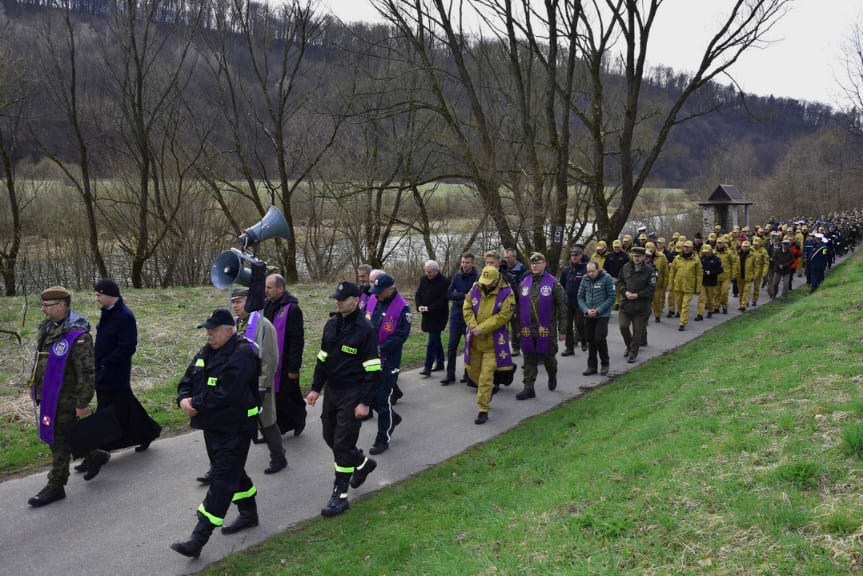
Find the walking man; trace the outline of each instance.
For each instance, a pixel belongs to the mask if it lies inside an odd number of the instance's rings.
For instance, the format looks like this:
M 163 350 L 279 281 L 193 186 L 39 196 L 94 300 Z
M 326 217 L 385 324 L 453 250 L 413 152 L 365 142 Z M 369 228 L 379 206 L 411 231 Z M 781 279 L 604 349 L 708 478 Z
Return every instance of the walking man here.
M 655 269 L 645 263 L 645 248 L 638 246 L 631 248 L 631 261 L 626 264 L 621 271 L 618 286 L 623 298 L 619 315 L 619 325 L 626 349 L 627 361 L 633 364 L 636 360 L 640 345 L 649 320 L 654 293 L 657 283 L 657 273 Z
M 450 327 L 447 353 L 446 376 L 440 383 L 445 386 L 455 383 L 456 361 L 459 345 L 462 339 L 466 334 L 466 327 L 463 310 L 465 298 L 478 279 L 478 274 L 474 266 L 474 255 L 470 253 L 464 253 L 461 258 L 459 271 L 454 275 L 448 287 L 447 296 L 451 304 L 450 317 Z M 462 378 L 462 383 L 467 382 L 466 373 Z

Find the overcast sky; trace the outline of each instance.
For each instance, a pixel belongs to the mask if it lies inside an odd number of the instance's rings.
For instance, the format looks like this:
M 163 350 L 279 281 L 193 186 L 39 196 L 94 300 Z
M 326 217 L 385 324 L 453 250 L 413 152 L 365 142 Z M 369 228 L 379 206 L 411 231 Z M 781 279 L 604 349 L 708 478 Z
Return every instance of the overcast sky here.
M 836 81 L 844 75 L 842 46 L 854 22 L 863 17 L 863 0 L 794 0 L 788 13 L 769 35 L 775 42 L 765 49 L 748 51 L 731 71 L 745 92 L 763 95 L 775 95 L 823 102 L 835 105 L 841 104 L 841 91 Z M 658 15 L 648 54 L 652 64 L 663 64 L 678 70 L 694 70 L 707 42 L 733 0 L 666 0 Z M 380 17 L 366 0 L 321 0 L 331 12 L 344 21 L 379 21 Z

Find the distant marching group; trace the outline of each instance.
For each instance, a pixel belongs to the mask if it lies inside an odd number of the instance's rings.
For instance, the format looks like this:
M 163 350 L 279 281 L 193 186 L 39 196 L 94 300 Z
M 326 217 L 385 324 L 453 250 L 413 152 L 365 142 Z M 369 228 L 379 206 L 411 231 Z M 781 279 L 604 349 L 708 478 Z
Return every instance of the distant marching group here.
M 493 394 L 513 382 L 516 368 L 513 358 L 522 355 L 522 387 L 517 400 L 534 399 L 539 364 L 545 367 L 549 391 L 557 388 L 558 342 L 565 344 L 561 356 L 574 356 L 577 342 L 588 355 L 585 375 L 607 374 L 610 364 L 607 337 L 612 310 L 617 311 L 627 361 L 633 363 L 646 342 L 649 319 L 679 318 L 679 330 L 686 330 L 692 298 L 697 297 L 695 322 L 729 311 L 729 291 L 738 297 L 740 313 L 757 304 L 763 287 L 771 299 L 785 296 L 798 276 L 815 292 L 835 259 L 855 249 L 863 233 L 863 213 L 855 211 L 814 220 L 803 219 L 723 232 L 719 226 L 704 239 L 699 232 L 691 240 L 675 231 L 669 242 L 644 228 L 611 243 L 597 242 L 590 257 L 581 243 L 572 245 L 569 261 L 557 277 L 548 272 L 545 255 L 532 252 L 525 268 L 513 249 L 485 252 L 482 270 L 477 270 L 473 254 L 463 253 L 458 271 L 448 280 L 435 260 L 427 262 L 413 301 L 428 337 L 423 377 L 445 370 L 441 385 L 455 384 L 458 350 L 464 337 L 464 383 L 477 389 L 477 426 L 487 422 Z M 197 429 L 203 430 L 210 466 L 197 480 L 209 487 L 190 538 L 170 546 L 184 556 L 197 558 L 217 526 L 227 535 L 258 525 L 257 490 L 244 468 L 251 443 L 266 443 L 271 459 L 265 474 L 275 474 L 288 466 L 281 437 L 290 431 L 299 436 L 306 425 L 306 404 L 314 406 L 322 396 L 322 436 L 334 455 L 335 479 L 331 497 L 320 513 L 329 518 L 349 509 L 348 491 L 360 487 L 378 464 L 357 447 L 361 423 L 377 414 L 377 435 L 368 453 L 375 456 L 387 451 L 401 417 L 393 408 L 403 395 L 398 383 L 403 347 L 411 333 L 412 310 L 392 275 L 363 264 L 356 271 L 357 282 L 341 281 L 332 295 L 336 309 L 324 328 L 310 392 L 303 398 L 299 383 L 304 345 L 304 322 L 300 305 L 278 273 L 266 277 L 264 308 L 248 312 L 249 289 L 233 290 L 230 310 L 216 310 L 198 327 L 207 329 L 207 343 L 193 357 L 178 385 L 177 403 Z M 72 293 L 59 286 L 41 293 L 41 309 L 46 318 L 40 325 L 31 385 L 40 438 L 51 447 L 52 463 L 47 485 L 28 503 L 37 508 L 64 498 L 72 458 L 84 457 L 76 469 L 90 481 L 110 459 L 110 451 L 131 446 L 143 452 L 161 432 L 130 390 L 131 361 L 137 346 L 137 325 L 115 282 L 102 279 L 94 289 L 102 311 L 94 346 L 89 323 L 71 308 Z M 223 522 L 232 502 L 240 513 L 230 525 Z M 441 336 L 449 322 L 449 342 L 445 355 Z M 87 418 L 94 391 L 99 404 L 94 415 Z

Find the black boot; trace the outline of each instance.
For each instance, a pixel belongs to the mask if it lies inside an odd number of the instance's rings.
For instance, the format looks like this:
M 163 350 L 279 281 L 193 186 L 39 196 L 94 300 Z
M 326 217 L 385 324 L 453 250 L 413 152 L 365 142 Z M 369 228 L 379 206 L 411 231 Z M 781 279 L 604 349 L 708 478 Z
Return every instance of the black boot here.
M 488 420 L 488 413 L 486 412 L 479 412 L 477 417 L 474 421 L 476 425 L 481 425 L 485 424 Z
M 81 462 L 73 467 L 76 472 L 79 473 L 83 473 L 87 471 L 87 467 L 88 463 L 85 457 Z
M 565 357 L 568 356 L 573 356 L 575 352 L 574 351 L 572 348 L 566 348 L 562 354 L 560 355 Z
M 288 464 L 285 454 L 284 448 L 282 444 L 281 433 L 277 424 L 262 428 L 261 433 L 268 446 L 270 457 L 270 466 L 264 470 L 264 474 L 274 474 L 286 468 Z
M 28 504 L 33 507 L 41 507 L 62 499 L 66 497 L 65 491 L 63 486 L 51 486 L 50 484 L 45 487 L 35 496 L 28 500 Z
M 402 398 L 404 394 L 403 393 L 397 384 L 394 385 L 391 397 L 391 403 L 393 406 L 397 404 L 398 400 Z
M 103 466 L 109 461 L 111 457 L 110 453 L 102 450 L 96 450 L 87 456 L 87 469 L 84 478 L 85 482 L 91 480 L 97 476 L 102 466 Z
M 376 460 L 369 458 L 365 458 L 364 463 L 356 467 L 350 479 L 350 486 L 355 489 L 360 487 L 365 481 L 369 474 L 374 471 L 377 465 Z
M 211 481 L 211 473 L 209 469 L 205 474 L 196 478 L 197 479 L 195 480 L 203 485 L 209 485 Z
M 221 527 L 222 534 L 228 535 L 233 534 L 252 527 L 258 526 L 259 522 L 255 499 L 250 498 L 242 501 L 242 505 L 238 505 L 239 511 L 239 516 L 232 524 Z
M 348 477 L 339 474 L 335 480 L 332 495 L 326 506 L 321 511 L 321 515 L 325 517 L 334 517 L 348 510 L 350 506 L 347 498 L 349 482 Z
M 181 542 L 176 542 L 171 545 L 171 549 L 186 557 L 193 558 L 198 558 L 203 548 L 206 544 L 214 529 L 213 524 L 199 514 L 198 517 L 198 522 L 193 531 L 189 540 Z
M 556 374 L 552 375 L 548 375 L 548 388 L 550 391 L 554 391 L 556 389 L 557 385 L 557 381 Z
M 535 398 L 536 396 L 534 388 L 534 384 L 525 383 L 523 390 L 516 395 L 516 400 L 523 400 Z

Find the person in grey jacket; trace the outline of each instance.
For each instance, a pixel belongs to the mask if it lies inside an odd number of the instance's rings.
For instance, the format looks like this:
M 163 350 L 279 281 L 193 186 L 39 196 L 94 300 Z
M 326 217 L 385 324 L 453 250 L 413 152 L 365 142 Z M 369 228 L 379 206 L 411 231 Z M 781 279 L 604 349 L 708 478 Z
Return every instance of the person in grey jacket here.
M 591 261 L 587 266 L 587 272 L 580 285 L 578 293 L 578 304 L 585 317 L 585 326 L 588 342 L 588 368 L 582 375 L 589 376 L 597 373 L 597 354 L 599 357 L 601 374 L 607 374 L 610 362 L 607 343 L 608 325 L 616 296 L 616 289 L 611 276 L 603 270 L 599 269 L 596 262 Z
M 250 314 L 244 309 L 249 290 L 244 288 L 233 291 L 231 301 L 232 312 L 237 319 L 237 334 L 252 341 L 257 345 L 261 361 L 261 372 L 257 388 L 261 391 L 262 411 L 259 417 L 259 427 L 270 452 L 270 466 L 264 470 L 264 474 L 273 474 L 287 467 L 287 460 L 281 437 L 281 433 L 277 423 L 276 404 L 276 395 L 274 389 L 275 377 L 279 362 L 279 350 L 277 334 L 273 324 L 263 316 L 263 312 L 254 312 Z

